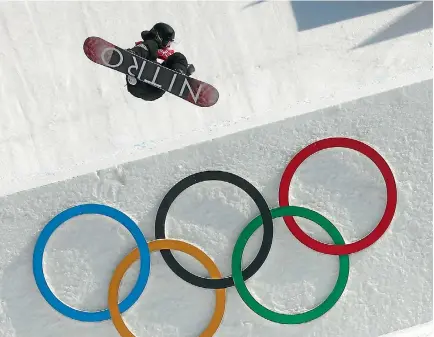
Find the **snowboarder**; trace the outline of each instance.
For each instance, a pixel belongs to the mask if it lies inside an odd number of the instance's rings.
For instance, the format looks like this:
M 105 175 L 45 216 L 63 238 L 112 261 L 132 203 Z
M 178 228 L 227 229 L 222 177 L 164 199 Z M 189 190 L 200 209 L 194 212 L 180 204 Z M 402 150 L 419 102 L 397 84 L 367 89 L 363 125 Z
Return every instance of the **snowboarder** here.
M 126 50 L 139 56 L 154 62 L 159 58 L 163 60 L 162 65 L 173 70 L 189 76 L 194 72 L 194 66 L 188 63 L 187 58 L 181 53 L 168 49 L 175 38 L 175 31 L 170 25 L 161 22 L 154 25 L 150 31 L 144 31 L 141 33 L 142 41 L 136 43 L 134 47 Z M 165 91 L 151 85 L 137 80 L 134 76 L 127 75 L 127 89 L 135 97 L 148 101 L 153 101 L 161 97 L 165 92 Z

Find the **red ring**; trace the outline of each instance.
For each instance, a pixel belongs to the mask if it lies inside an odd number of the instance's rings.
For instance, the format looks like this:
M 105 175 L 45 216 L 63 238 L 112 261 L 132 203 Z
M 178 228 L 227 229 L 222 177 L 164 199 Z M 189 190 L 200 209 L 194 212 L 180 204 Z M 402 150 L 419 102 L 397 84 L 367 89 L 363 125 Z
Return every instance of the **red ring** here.
M 335 245 L 325 244 L 318 241 L 305 234 L 295 221 L 293 217 L 287 216 L 283 217 L 288 228 L 299 241 L 310 248 L 318 252 L 333 255 L 343 255 L 355 253 L 366 248 L 374 243 L 385 233 L 391 222 L 395 212 L 397 201 L 397 192 L 396 183 L 392 171 L 382 156 L 369 146 L 357 140 L 347 138 L 337 137 L 323 139 L 311 144 L 300 151 L 294 157 L 288 164 L 283 173 L 279 189 L 279 201 L 280 207 L 289 206 L 289 185 L 297 169 L 303 161 L 320 150 L 337 147 L 341 147 L 355 150 L 365 155 L 373 161 L 379 169 L 385 181 L 387 192 L 387 200 L 384 214 L 377 226 L 371 233 L 362 239 L 353 243 L 341 245 Z

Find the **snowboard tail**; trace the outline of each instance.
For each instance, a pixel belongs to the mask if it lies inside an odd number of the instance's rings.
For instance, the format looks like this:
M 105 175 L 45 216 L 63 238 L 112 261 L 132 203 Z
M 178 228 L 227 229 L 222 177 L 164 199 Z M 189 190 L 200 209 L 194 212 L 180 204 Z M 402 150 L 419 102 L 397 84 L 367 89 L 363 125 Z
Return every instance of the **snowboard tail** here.
M 150 61 L 140 57 L 98 37 L 88 37 L 85 41 L 83 47 L 84 52 L 89 59 L 94 62 L 127 75 L 131 75 L 138 80 L 156 87 L 174 95 L 197 106 L 204 107 L 209 107 L 215 104 L 219 98 L 219 93 L 216 88 L 207 83 L 187 76 L 165 67 L 156 62 Z

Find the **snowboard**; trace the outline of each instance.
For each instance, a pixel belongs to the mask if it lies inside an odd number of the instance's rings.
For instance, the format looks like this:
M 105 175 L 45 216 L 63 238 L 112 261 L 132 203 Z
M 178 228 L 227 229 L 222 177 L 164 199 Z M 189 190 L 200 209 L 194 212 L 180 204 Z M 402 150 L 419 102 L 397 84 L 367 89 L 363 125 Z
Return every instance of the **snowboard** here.
M 138 80 L 156 87 L 195 105 L 201 107 L 209 107 L 214 105 L 219 99 L 219 91 L 212 85 L 194 78 L 187 76 L 160 65 L 157 61 L 154 62 L 138 56 L 103 39 L 98 37 L 89 37 L 84 41 L 83 48 L 84 52 L 89 59 L 94 62 L 127 75 L 131 75 Z

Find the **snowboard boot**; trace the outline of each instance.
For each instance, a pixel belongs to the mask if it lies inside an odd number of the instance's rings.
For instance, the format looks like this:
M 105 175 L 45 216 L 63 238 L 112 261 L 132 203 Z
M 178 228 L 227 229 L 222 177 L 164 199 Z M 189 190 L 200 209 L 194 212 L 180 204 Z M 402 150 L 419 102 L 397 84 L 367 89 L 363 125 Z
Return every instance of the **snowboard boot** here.
M 186 75 L 189 76 L 195 72 L 195 68 L 193 64 L 189 64 L 187 68 L 187 72 Z

